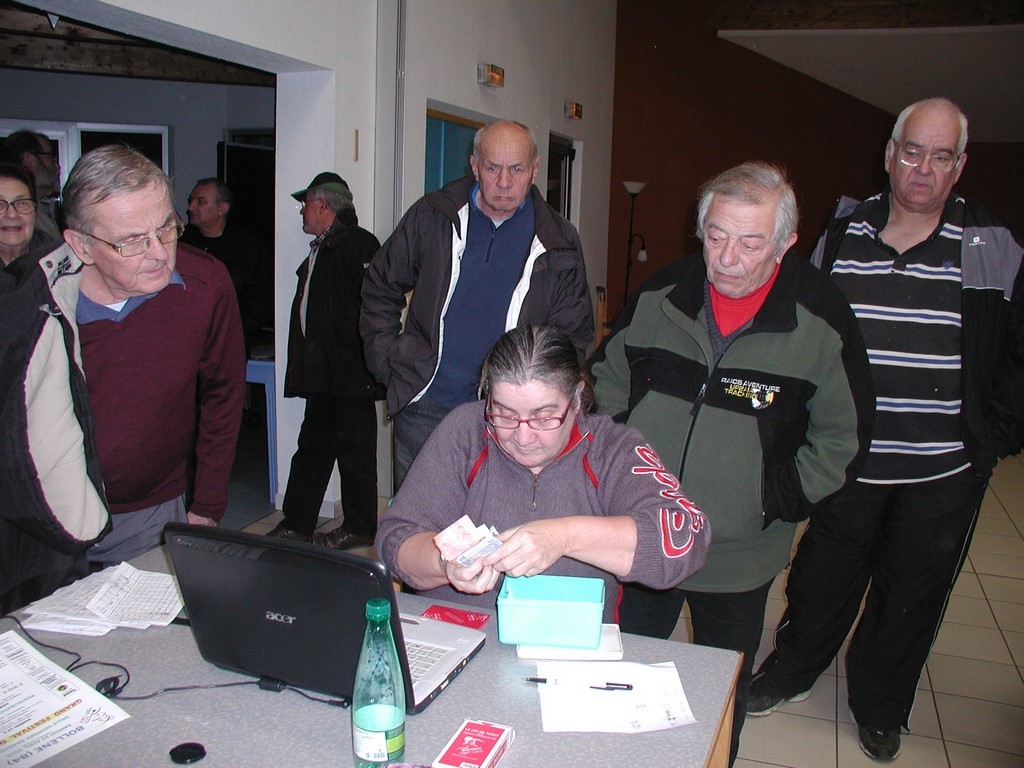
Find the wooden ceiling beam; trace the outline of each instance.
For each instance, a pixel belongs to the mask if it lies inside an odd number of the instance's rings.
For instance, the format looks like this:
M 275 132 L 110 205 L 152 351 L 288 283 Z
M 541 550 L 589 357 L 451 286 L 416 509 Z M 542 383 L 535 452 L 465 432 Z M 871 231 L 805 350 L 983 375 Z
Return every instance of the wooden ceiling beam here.
M 125 77 L 236 85 L 275 86 L 275 75 L 94 27 L 62 17 L 53 29 L 45 13 L 10 3 L 0 3 L 0 62 L 10 68 Z
M 965 27 L 1024 24 L 1024 3 L 1019 0 L 991 0 L 976 2 L 961 0 L 828 0 L 824 2 L 809 2 L 805 0 L 708 0 L 711 28 L 722 30 L 904 29 L 919 28 Z

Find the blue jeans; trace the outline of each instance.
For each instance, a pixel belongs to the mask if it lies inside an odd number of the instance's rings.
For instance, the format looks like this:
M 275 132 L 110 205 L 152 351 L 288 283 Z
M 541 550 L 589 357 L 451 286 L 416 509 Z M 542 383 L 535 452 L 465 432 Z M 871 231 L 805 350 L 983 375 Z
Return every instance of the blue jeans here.
M 449 409 L 425 395 L 418 400 L 409 404 L 395 415 L 393 421 L 394 463 L 394 492 L 396 493 L 418 454 L 435 428 L 448 413 Z

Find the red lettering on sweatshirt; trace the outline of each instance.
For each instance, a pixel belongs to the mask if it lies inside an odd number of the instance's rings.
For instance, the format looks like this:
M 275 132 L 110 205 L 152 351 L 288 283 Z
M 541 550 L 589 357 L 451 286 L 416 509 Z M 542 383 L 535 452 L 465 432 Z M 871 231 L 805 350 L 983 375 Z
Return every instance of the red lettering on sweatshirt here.
M 706 520 L 700 509 L 679 490 L 680 483 L 675 475 L 666 469 L 656 452 L 649 446 L 644 445 L 636 447 L 636 453 L 644 463 L 633 468 L 632 472 L 637 475 L 649 475 L 663 487 L 659 495 L 673 503 L 674 507 L 663 507 L 660 512 L 659 521 L 663 553 L 670 558 L 682 557 L 689 553 L 694 545 L 693 534 L 703 530 Z

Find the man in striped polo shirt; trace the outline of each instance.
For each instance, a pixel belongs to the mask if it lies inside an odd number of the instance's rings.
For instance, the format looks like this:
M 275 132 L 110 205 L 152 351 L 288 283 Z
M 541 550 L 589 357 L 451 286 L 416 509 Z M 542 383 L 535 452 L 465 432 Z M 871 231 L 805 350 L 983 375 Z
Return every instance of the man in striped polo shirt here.
M 964 560 L 988 479 L 997 460 L 1020 451 L 1024 440 L 1024 310 L 1021 241 L 986 209 L 951 192 L 966 165 L 967 119 L 947 99 L 930 99 L 908 106 L 897 119 L 884 156 L 891 188 L 861 203 L 844 198 L 811 260 L 831 274 L 856 313 L 867 346 L 876 393 L 876 422 L 869 457 L 859 478 L 813 516 L 796 552 L 786 588 L 788 607 L 775 634 L 775 648 L 754 677 L 747 714 L 768 715 L 786 700 L 802 700 L 840 648 L 856 618 L 866 587 L 872 585 L 846 657 L 850 707 L 858 725 L 861 748 L 873 759 L 892 760 L 899 754 L 901 729 L 908 726 L 918 680 Z

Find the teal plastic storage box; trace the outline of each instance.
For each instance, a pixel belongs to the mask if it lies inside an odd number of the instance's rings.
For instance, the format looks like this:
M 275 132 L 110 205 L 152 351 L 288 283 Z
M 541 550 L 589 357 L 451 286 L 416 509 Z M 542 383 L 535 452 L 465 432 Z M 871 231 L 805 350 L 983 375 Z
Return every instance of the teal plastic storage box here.
M 600 646 L 605 586 L 603 580 L 595 578 L 543 575 L 527 577 L 505 577 L 497 600 L 499 642 L 510 644 L 522 644 L 591 649 Z

